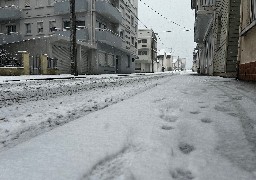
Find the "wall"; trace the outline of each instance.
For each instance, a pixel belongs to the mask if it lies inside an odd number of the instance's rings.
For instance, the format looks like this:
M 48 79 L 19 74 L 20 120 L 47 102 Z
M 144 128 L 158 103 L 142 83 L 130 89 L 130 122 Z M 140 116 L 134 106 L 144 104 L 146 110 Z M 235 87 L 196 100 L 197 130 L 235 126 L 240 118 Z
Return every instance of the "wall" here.
M 248 28 L 251 23 L 250 16 L 248 9 L 249 4 L 248 1 L 242 1 L 241 8 L 242 12 L 241 13 L 241 20 L 242 20 L 240 28 L 241 33 L 244 29 L 248 29 L 246 33 L 245 34 L 241 34 L 240 39 L 239 59 L 240 63 L 239 68 L 239 79 L 244 80 L 256 81 L 256 45 L 255 47 L 256 41 L 256 27 L 255 25 L 250 28 Z
M 24 75 L 24 68 L 22 67 L 0 67 L 0 76 L 17 76 Z

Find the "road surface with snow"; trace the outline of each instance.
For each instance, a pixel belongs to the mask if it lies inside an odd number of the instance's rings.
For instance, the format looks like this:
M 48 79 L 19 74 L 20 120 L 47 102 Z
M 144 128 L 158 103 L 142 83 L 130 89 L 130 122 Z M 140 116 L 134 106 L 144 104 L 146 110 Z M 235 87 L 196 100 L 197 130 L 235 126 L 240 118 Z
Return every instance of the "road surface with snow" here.
M 23 179 L 55 179 L 84 179 L 98 180 L 102 179 L 133 180 L 163 180 L 167 179 L 182 180 L 198 179 L 203 180 L 256 180 L 256 85 L 249 83 L 215 77 L 198 76 L 194 74 L 178 74 L 166 73 L 153 75 L 136 75 L 124 77 L 113 76 L 109 77 L 92 77 L 77 79 L 44 81 L 1 82 L 0 137 L 0 179 L 16 180 Z

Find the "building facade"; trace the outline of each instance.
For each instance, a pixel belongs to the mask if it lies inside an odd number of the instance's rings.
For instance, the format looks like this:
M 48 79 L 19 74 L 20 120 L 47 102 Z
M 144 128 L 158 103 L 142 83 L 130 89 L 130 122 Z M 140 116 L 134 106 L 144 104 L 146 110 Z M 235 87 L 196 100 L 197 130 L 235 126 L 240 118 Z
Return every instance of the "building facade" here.
M 137 28 L 138 0 L 76 0 L 77 47 L 78 74 L 126 73 L 133 73 L 135 68 L 135 59 L 137 56 Z M 30 53 L 31 57 L 35 57 L 39 54 L 46 54 L 51 58 L 57 59 L 57 67 L 61 73 L 71 73 L 70 50 L 70 16 L 69 1 L 57 0 L 0 0 L 0 36 L 1 36 L 0 43 L 2 47 L 15 54 L 19 51 L 26 51 Z
M 243 0 L 241 3 L 241 22 L 240 26 L 239 55 L 238 62 L 239 60 L 239 79 L 256 81 L 256 45 L 255 47 L 256 41 L 256 0 Z
M 170 54 L 165 53 L 167 52 L 160 52 L 157 56 L 157 61 L 154 62 L 154 72 L 158 72 L 171 71 L 173 70 L 173 65 L 174 57 Z
M 135 71 L 138 72 L 144 72 L 148 73 L 150 72 L 154 72 L 154 63 L 156 62 L 157 58 L 157 38 L 153 30 L 151 29 L 139 29 L 138 34 L 138 58 L 135 62 Z
M 239 36 L 240 6 L 241 0 L 191 0 L 191 5 L 192 9 L 195 9 L 195 15 L 194 40 L 197 44 L 194 54 L 199 62 L 195 62 L 198 64 L 198 72 L 202 74 L 211 75 L 218 75 L 228 77 L 235 77 L 237 69 L 238 42 Z

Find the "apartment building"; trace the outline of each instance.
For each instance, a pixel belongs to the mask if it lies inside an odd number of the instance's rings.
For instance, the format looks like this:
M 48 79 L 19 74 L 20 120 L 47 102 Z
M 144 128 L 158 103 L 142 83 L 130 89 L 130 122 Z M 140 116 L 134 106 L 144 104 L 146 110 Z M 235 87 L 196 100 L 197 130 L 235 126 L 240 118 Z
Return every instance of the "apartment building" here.
M 157 59 L 157 39 L 156 35 L 152 29 L 139 29 L 138 34 L 138 59 L 136 59 L 135 64 L 135 71 L 138 72 L 144 72 L 148 73 L 150 72 L 154 72 L 154 65 Z
M 241 21 L 240 26 L 239 53 L 239 59 L 238 57 L 239 65 L 239 69 L 238 76 L 239 74 L 239 79 L 246 80 L 256 81 L 256 45 L 255 47 L 256 41 L 256 0 L 245 0 L 241 2 Z
M 137 58 L 137 31 L 138 23 L 137 19 L 138 9 L 138 0 L 76 0 L 77 46 L 78 74 L 127 73 L 132 73 L 135 69 L 135 58 Z M 51 58 L 57 59 L 57 66 L 61 73 L 71 73 L 70 50 L 70 17 L 69 0 L 0 0 L 0 34 L 0 45 L 15 55 L 18 51 L 26 51 L 30 53 L 31 57 L 35 57 L 40 54 L 46 54 Z
M 197 44 L 195 51 L 195 55 L 199 61 L 197 64 L 199 65 L 198 71 L 202 74 L 211 75 L 218 75 L 228 77 L 236 77 L 236 72 L 238 49 L 239 30 L 240 12 L 240 4 L 241 0 L 191 0 L 191 8 L 195 10 L 195 27 L 194 40 Z

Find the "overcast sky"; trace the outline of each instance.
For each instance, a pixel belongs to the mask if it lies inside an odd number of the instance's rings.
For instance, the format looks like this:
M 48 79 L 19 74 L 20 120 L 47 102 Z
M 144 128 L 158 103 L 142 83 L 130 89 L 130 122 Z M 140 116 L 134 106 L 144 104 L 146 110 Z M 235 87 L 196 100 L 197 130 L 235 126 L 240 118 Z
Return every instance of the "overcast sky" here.
M 192 68 L 192 55 L 195 44 L 193 41 L 194 37 L 193 33 L 194 25 L 194 13 L 191 9 L 190 0 L 139 0 L 139 5 L 138 16 L 142 23 L 146 25 L 148 28 L 152 28 L 157 34 L 158 32 L 161 39 L 161 41 L 158 40 L 158 49 L 164 49 L 168 52 L 170 52 L 172 47 L 174 57 L 175 56 L 179 56 L 183 58 L 187 58 L 187 68 Z M 182 28 L 168 21 L 156 13 L 146 6 L 145 7 L 144 2 L 158 12 L 170 20 L 178 24 L 182 25 Z M 139 28 L 145 28 L 139 21 Z M 184 26 L 191 31 L 185 31 Z M 173 31 L 171 32 L 165 32 L 163 31 Z

